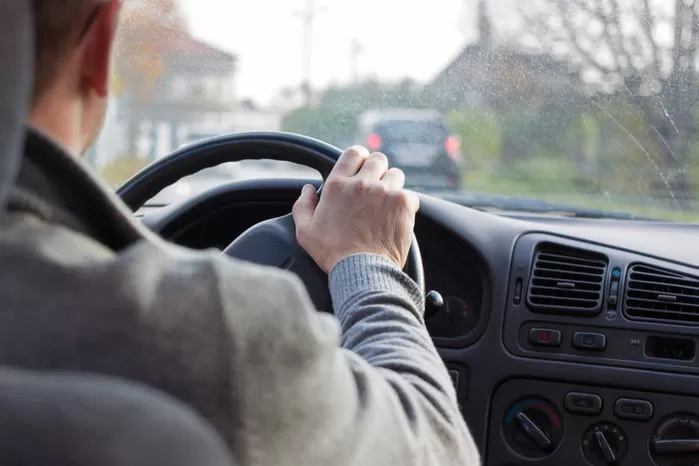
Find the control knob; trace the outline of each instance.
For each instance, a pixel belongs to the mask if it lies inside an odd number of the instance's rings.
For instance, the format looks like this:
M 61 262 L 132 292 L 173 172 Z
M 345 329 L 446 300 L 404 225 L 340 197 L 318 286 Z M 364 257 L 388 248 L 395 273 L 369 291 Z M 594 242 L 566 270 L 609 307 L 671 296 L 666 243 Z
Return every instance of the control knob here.
M 658 466 L 694 466 L 699 464 L 699 416 L 687 413 L 676 413 L 665 418 L 660 422 L 653 432 L 650 443 L 650 452 Z
M 628 442 L 625 432 L 618 426 L 609 422 L 603 422 L 594 425 L 587 429 L 583 436 L 582 445 L 582 451 L 587 461 L 593 465 L 598 466 L 606 466 L 620 464 L 626 455 L 628 450 Z
M 539 459 L 551 455 L 560 443 L 563 435 L 563 427 L 560 415 L 555 407 L 550 403 L 540 398 L 527 398 L 513 405 L 506 414 L 503 424 L 503 435 L 507 443 L 513 450 L 524 458 L 533 459 Z

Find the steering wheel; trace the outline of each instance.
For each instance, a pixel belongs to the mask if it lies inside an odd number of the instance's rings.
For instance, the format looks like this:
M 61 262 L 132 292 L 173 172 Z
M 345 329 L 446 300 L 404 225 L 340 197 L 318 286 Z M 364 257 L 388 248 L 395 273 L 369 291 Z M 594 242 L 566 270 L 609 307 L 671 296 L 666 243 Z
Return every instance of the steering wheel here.
M 131 178 L 118 189 L 117 193 L 134 212 L 162 190 L 186 176 L 223 163 L 259 159 L 271 159 L 304 165 L 319 171 L 325 181 L 342 152 L 339 148 L 315 139 L 295 134 L 275 132 L 247 132 L 229 134 L 203 140 L 180 149 L 148 166 Z M 317 310 L 332 312 L 332 304 L 328 288 L 328 277 L 297 243 L 292 214 L 284 216 L 261 222 L 251 227 L 231 243 L 225 250 L 225 254 L 235 258 L 263 265 L 272 266 L 292 271 L 302 280 Z M 405 271 L 417 284 L 424 295 L 424 278 L 423 265 L 417 241 L 414 235 Z M 187 214 L 188 206 L 186 202 L 177 206 L 169 218 Z M 322 184 L 319 192 L 322 196 Z

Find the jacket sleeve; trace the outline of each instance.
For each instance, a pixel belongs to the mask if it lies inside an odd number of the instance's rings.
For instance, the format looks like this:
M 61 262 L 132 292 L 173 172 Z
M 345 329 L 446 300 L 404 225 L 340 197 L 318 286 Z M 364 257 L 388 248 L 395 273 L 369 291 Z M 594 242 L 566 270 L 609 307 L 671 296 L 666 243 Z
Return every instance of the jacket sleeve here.
M 303 285 L 298 278 L 285 272 L 224 260 L 216 261 L 225 324 L 231 336 L 231 389 L 235 391 L 236 424 L 231 426 L 236 455 L 243 465 L 397 465 L 476 466 L 480 462 L 478 451 L 459 411 L 452 382 L 424 326 L 422 315 L 422 299 L 416 285 L 386 258 L 369 255 L 356 255 L 344 259 L 331 272 L 329 279 L 336 317 L 315 312 Z

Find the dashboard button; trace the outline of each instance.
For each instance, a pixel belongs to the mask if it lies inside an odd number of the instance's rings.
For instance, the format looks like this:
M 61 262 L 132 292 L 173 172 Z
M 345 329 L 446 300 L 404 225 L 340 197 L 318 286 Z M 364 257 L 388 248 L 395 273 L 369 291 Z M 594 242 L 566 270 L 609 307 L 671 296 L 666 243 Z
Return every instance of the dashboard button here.
M 599 414 L 602 410 L 602 401 L 601 397 L 595 394 L 576 392 L 569 392 L 565 398 L 565 407 L 567 411 L 576 414 L 587 414 L 594 415 Z
M 561 345 L 562 335 L 560 331 L 551 329 L 534 328 L 529 331 L 529 341 L 532 345 L 536 346 L 540 346 L 557 347 Z
M 580 350 L 601 351 L 606 349 L 607 341 L 605 334 L 584 332 L 576 332 L 573 337 L 573 347 Z
M 513 303 L 518 306 L 521 302 L 523 283 L 523 282 L 522 278 L 517 278 L 515 285 L 514 295 L 513 298 Z
M 621 419 L 628 420 L 647 421 L 653 418 L 654 408 L 650 401 L 636 399 L 624 398 L 619 398 L 615 404 L 614 411 L 616 416 Z

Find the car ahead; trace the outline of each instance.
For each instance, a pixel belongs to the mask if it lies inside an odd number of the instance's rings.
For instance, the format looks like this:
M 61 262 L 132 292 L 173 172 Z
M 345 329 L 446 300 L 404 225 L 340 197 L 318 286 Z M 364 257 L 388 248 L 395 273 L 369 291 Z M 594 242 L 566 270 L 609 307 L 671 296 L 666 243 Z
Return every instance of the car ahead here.
M 443 116 L 438 111 L 413 109 L 370 110 L 361 115 L 359 121 L 359 137 L 357 142 L 366 146 L 371 150 L 386 153 L 391 165 L 402 169 L 406 175 L 406 186 L 415 190 L 457 190 L 461 188 L 461 152 L 459 139 L 451 134 Z

